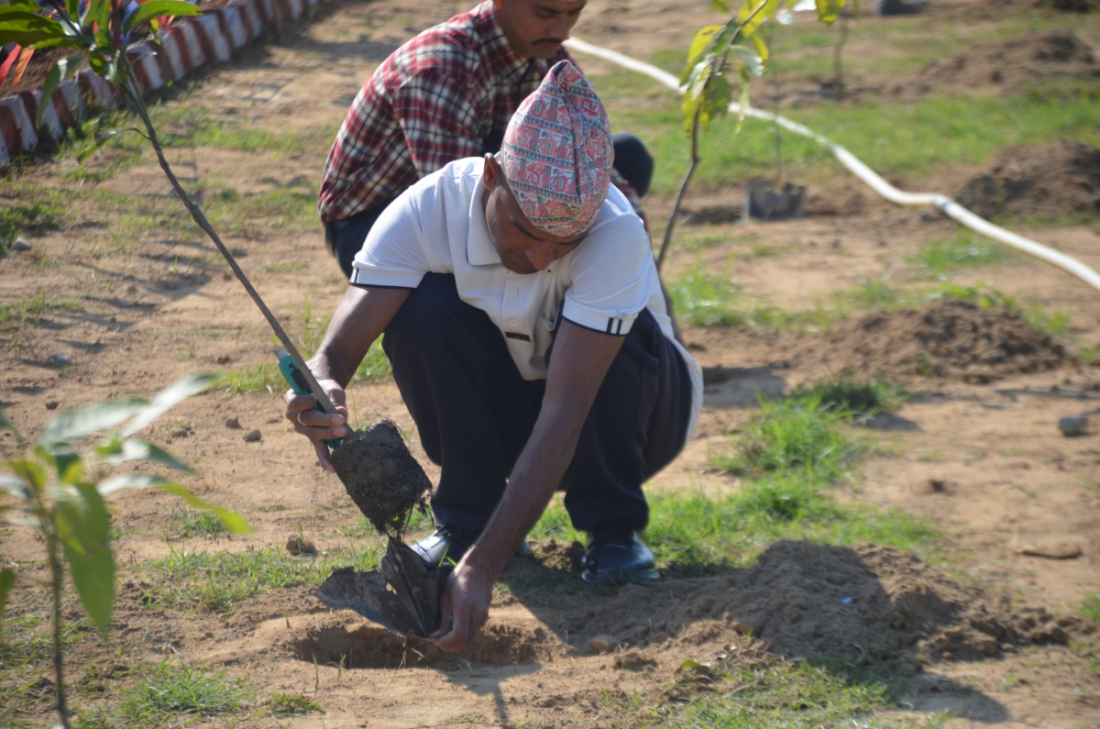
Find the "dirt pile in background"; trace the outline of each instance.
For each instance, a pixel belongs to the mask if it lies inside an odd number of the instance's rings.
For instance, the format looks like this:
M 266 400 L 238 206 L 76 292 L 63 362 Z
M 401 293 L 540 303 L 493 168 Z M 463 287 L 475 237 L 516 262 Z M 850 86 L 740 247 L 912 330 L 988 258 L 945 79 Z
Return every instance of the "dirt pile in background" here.
M 957 195 L 959 202 L 983 217 L 1006 216 L 1055 220 L 1084 215 L 1093 216 L 1100 215 L 1100 149 L 1084 143 L 1059 142 L 1045 145 L 1024 145 L 1001 150 L 984 171 L 968 180 Z
M 886 93 L 897 95 L 950 91 L 971 92 L 976 88 L 991 87 L 1010 92 L 1024 91 L 1057 79 L 1100 80 L 1100 59 L 1091 46 L 1068 31 L 1056 30 L 1031 34 L 1007 40 L 975 44 L 970 48 L 948 59 L 933 62 L 899 83 L 888 86 Z
M 815 369 L 822 369 L 831 376 L 876 377 L 903 379 L 914 376 L 959 377 L 971 382 L 988 382 L 1013 374 L 1039 372 L 1058 368 L 1074 361 L 1073 355 L 1050 336 L 1035 331 L 1017 311 L 1001 307 L 983 308 L 968 302 L 952 300 L 931 303 L 918 310 L 875 312 L 844 324 L 828 334 L 801 334 L 780 345 L 781 357 L 793 364 L 812 363 Z
M 841 652 L 859 655 L 866 661 L 892 660 L 901 669 L 918 670 L 921 660 L 978 658 L 997 655 L 1012 645 L 1068 642 L 1070 631 L 1081 629 L 1081 622 L 1072 617 L 1057 619 L 1042 609 L 1013 611 L 1007 599 L 989 600 L 977 588 L 966 587 L 911 554 L 893 548 L 868 544 L 850 548 L 783 540 L 771 546 L 751 569 L 724 577 L 686 581 L 664 594 L 657 588 L 633 585 L 620 588 L 616 599 L 598 608 L 598 613 L 581 628 L 585 634 L 609 634 L 630 645 L 645 645 L 673 638 L 682 644 L 698 644 L 727 635 L 729 630 L 764 641 L 772 652 L 787 658 Z

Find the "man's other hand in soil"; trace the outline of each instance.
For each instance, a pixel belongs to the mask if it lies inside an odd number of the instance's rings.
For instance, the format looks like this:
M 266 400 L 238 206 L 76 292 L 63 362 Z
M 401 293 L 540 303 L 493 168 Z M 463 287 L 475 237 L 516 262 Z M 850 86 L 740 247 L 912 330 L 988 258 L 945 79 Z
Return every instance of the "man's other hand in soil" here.
M 442 597 L 441 628 L 433 637 L 445 651 L 463 650 L 487 619 L 492 588 L 558 489 L 575 528 L 591 535 L 582 579 L 593 584 L 657 578 L 652 555 L 635 535 L 646 527 L 649 511 L 641 485 L 676 457 L 694 429 L 702 398 L 701 368 L 674 337 L 644 226 L 623 194 L 609 184 L 613 145 L 605 110 L 586 80 L 569 62 L 557 63 L 509 122 L 499 154 L 456 161 L 413 185 L 383 212 L 354 261 L 350 286 L 310 367 L 337 404 L 362 358 L 379 335 L 427 456 L 442 468 L 431 506 L 439 529 L 413 547 L 427 564 L 438 564 L 445 556 L 458 561 Z M 342 434 L 343 418 L 310 411 L 315 399 L 287 394 L 287 417 L 317 445 L 322 465 L 329 463 L 321 440 Z

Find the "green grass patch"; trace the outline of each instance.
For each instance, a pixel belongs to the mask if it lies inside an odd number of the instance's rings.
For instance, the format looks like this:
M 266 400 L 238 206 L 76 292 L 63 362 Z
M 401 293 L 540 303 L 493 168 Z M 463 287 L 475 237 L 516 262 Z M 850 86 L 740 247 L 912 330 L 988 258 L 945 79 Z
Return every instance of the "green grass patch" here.
M 836 411 L 849 413 L 853 416 L 895 410 L 910 396 L 902 387 L 886 382 L 875 380 L 865 383 L 844 380 L 837 382 L 828 382 L 820 383 L 809 389 L 801 388 L 794 393 L 799 397 L 817 397 L 821 407 Z
M 279 262 L 263 262 L 260 268 L 264 273 L 274 273 L 285 274 L 301 272 L 306 269 L 305 263 Z
M 821 390 L 776 401 L 761 399 L 760 410 L 743 430 L 730 454 L 712 454 L 711 461 L 714 466 L 741 476 L 756 477 L 771 475 L 799 477 L 814 485 L 834 483 L 850 476 L 853 462 L 867 449 L 867 445 L 856 441 L 840 429 L 851 421 L 851 412 L 835 404 L 824 404 L 823 397 L 827 394 L 839 394 Z
M 178 510 L 168 510 L 171 518 L 170 530 L 184 537 L 201 536 L 211 536 L 225 533 L 226 529 L 224 525 L 216 515 L 206 512 L 185 508 Z
M 273 395 L 278 394 L 288 387 L 280 371 L 276 365 L 267 363 L 230 371 L 226 378 L 226 389 L 231 392 L 246 394 L 265 391 Z
M 842 145 L 879 173 L 924 177 L 947 165 L 974 165 L 983 163 L 1004 147 L 1062 138 L 1100 145 L 1100 130 L 1094 122 L 1100 114 L 1100 97 L 1083 89 L 1078 93 L 1036 91 L 1024 96 L 931 96 L 915 102 L 883 100 L 841 105 L 825 103 L 810 108 L 785 111 L 785 115 Z M 618 71 L 590 76 L 617 130 L 630 130 L 644 140 L 657 163 L 651 190 L 658 195 L 671 195 L 677 190 L 689 162 L 689 138 L 683 133 L 679 97 L 640 74 Z M 712 123 L 711 130 L 700 137 L 700 162 L 692 188 L 715 189 L 758 176 L 775 175 L 773 124 L 746 118 L 742 132 L 735 136 L 737 119 L 725 118 Z M 812 141 L 785 131 L 780 131 L 786 175 L 817 177 L 838 169 L 832 156 Z M 766 93 L 765 84 L 756 87 Z
M 192 607 L 200 611 L 224 615 L 232 613 L 241 601 L 274 589 L 319 584 L 337 567 L 352 565 L 358 570 L 372 569 L 377 566 L 384 551 L 380 544 L 371 542 L 359 551 L 335 552 L 314 558 L 288 556 L 281 547 L 239 553 L 217 552 L 193 552 L 172 548 L 169 557 L 144 563 L 138 568 L 152 577 L 153 587 L 151 593 L 155 605 Z
M 326 714 L 318 703 L 299 695 L 281 694 L 274 694 L 267 701 L 265 706 L 272 714 L 280 716 L 315 713 Z
M 123 711 L 127 718 L 144 723 L 164 723 L 167 714 L 214 716 L 237 712 L 252 705 L 256 699 L 256 693 L 248 679 L 229 677 L 226 671 L 213 672 L 190 666 L 181 660 L 167 660 L 157 666 L 153 673 L 144 679 L 125 701 Z
M 701 265 L 666 283 L 670 295 L 673 299 L 676 316 L 680 322 L 700 326 L 742 326 L 754 331 L 771 331 L 790 328 L 817 331 L 828 329 L 836 318 L 835 313 L 822 307 L 796 312 L 790 312 L 774 306 L 752 302 L 742 302 L 740 294 L 742 288 L 727 277 L 707 273 L 705 266 Z
M 660 492 L 648 494 L 651 518 L 644 537 L 655 556 L 659 569 L 683 575 L 704 574 L 726 569 L 752 566 L 759 554 L 778 539 L 797 539 L 832 545 L 853 545 L 871 541 L 932 557 L 942 535 L 928 522 L 898 510 L 839 502 L 829 493 L 796 477 L 778 477 L 748 483 L 739 492 L 712 498 L 699 492 Z M 585 534 L 575 531 L 560 500 L 552 503 L 531 533 L 532 539 L 555 539 L 560 542 L 585 541 Z
M 725 729 L 757 729 L 761 727 L 780 729 L 817 729 L 821 727 L 857 726 L 861 727 L 942 726 L 946 717 L 937 715 L 916 720 L 907 720 L 881 715 L 902 708 L 899 692 L 901 681 L 886 675 L 852 679 L 809 661 L 788 661 L 772 658 L 748 664 L 729 658 L 713 664 L 686 660 L 675 685 L 679 693 L 690 698 L 687 706 L 674 710 L 662 726 Z M 631 701 L 605 695 L 605 709 L 612 714 L 632 714 L 636 722 L 639 707 Z M 622 726 L 634 725 L 629 718 Z
M 1084 598 L 1078 607 L 1081 615 L 1100 624 L 1100 594 L 1086 591 Z
M 52 200 L 35 199 L 24 204 L 6 205 L 0 206 L 0 250 L 9 248 L 19 235 L 40 236 L 49 231 L 60 228 L 62 217 L 62 205 Z M 5 193 L 4 198 L 8 198 L 9 193 Z
M 972 268 L 1003 263 L 1011 259 L 1012 255 L 1005 247 L 974 233 L 968 231 L 929 242 L 918 254 L 909 258 L 909 262 L 918 268 L 924 276 L 936 278 L 945 278 L 947 274 L 957 269 Z

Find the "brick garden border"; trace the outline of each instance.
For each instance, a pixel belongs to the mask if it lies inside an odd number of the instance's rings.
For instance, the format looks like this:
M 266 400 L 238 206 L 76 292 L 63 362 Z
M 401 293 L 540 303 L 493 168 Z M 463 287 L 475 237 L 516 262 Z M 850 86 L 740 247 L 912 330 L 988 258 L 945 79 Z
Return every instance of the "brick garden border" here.
M 309 9 L 323 4 L 326 0 L 230 0 L 228 5 L 169 27 L 159 32 L 160 46 L 151 39 L 131 45 L 126 51 L 144 93 L 161 88 L 167 83 L 179 81 L 192 71 L 210 62 L 227 63 L 235 52 L 251 43 L 264 33 L 303 16 Z M 0 165 L 9 164 L 12 158 L 33 150 L 39 145 L 40 133 L 48 133 L 56 140 L 78 122 L 118 106 L 120 94 L 116 86 L 95 75 L 89 68 L 78 72 L 75 78 L 64 82 L 53 92 L 43 116 L 43 126 L 36 129 L 34 122 L 41 99 L 41 91 L 23 91 L 0 99 Z

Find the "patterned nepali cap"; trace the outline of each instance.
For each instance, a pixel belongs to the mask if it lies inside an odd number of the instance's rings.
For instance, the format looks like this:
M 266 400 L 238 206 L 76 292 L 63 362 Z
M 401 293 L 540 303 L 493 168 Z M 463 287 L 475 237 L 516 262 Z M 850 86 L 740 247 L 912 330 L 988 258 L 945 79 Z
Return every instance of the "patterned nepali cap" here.
M 499 159 L 509 185 L 526 217 L 539 229 L 551 235 L 562 237 L 575 235 L 589 229 L 602 207 L 607 194 L 614 153 L 608 117 L 600 100 L 578 69 L 567 61 L 561 61 L 551 68 L 539 87 L 523 101 L 513 116 L 506 130 Z

